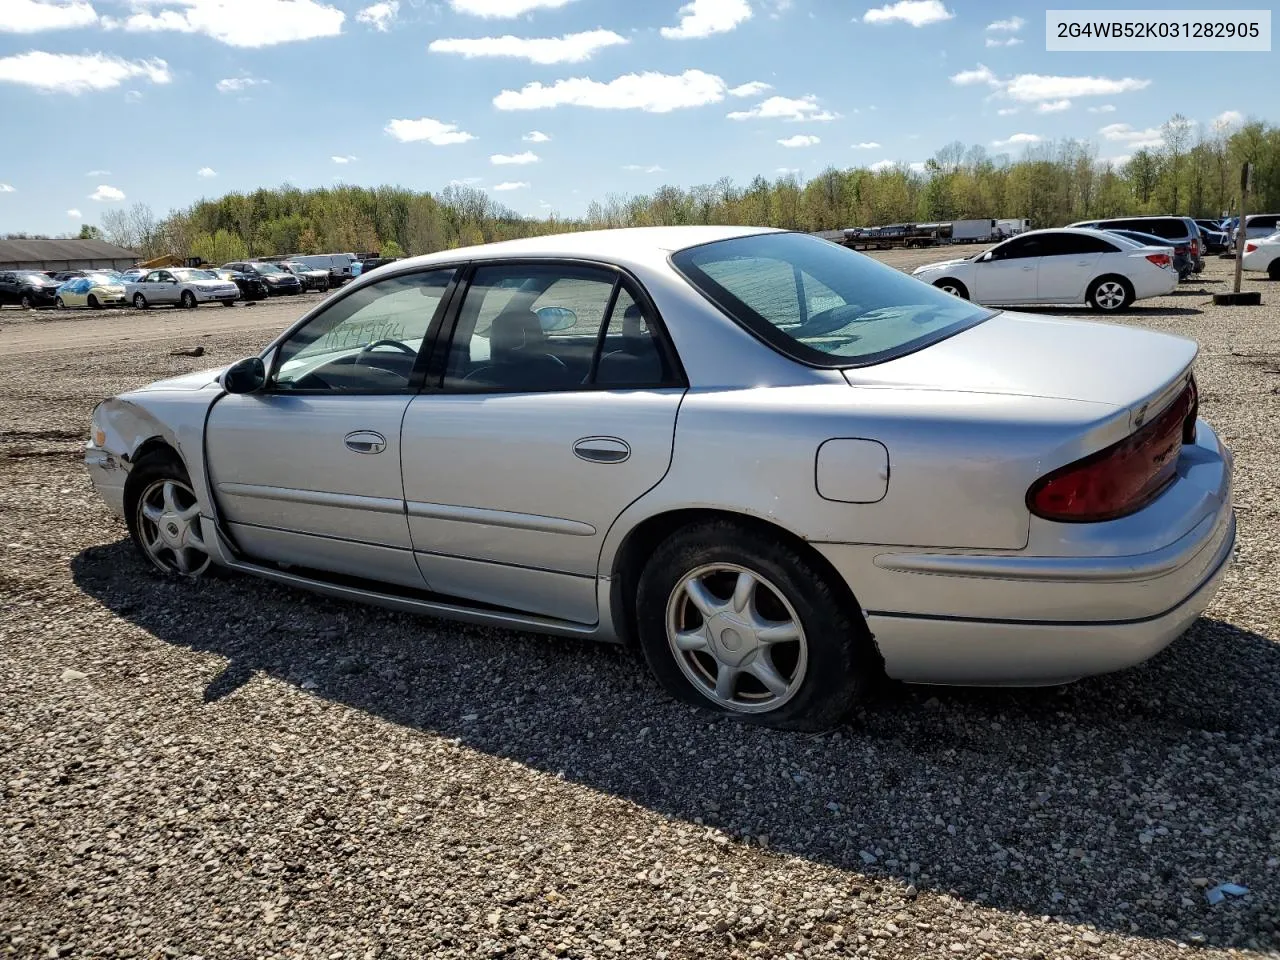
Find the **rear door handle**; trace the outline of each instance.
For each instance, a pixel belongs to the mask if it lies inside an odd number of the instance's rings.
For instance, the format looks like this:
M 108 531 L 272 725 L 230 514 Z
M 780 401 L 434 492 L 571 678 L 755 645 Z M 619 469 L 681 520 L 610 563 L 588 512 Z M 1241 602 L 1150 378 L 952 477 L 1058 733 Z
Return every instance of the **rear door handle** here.
M 344 436 L 344 444 L 351 451 L 363 454 L 379 454 L 386 448 L 386 440 L 383 435 L 375 431 L 355 431 Z
M 587 461 L 601 463 L 618 463 L 629 459 L 632 450 L 627 443 L 621 439 L 610 437 L 588 437 L 578 440 L 573 446 L 573 453 L 579 458 Z

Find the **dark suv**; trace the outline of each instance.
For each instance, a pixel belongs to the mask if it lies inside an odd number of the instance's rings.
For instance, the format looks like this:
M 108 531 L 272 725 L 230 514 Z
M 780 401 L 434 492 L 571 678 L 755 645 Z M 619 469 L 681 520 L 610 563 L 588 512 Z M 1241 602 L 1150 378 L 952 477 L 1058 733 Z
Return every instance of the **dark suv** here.
M 51 307 L 56 305 L 56 290 L 59 284 L 47 275 L 36 271 L 0 271 L 0 305 L 9 304 L 21 305 L 25 310 L 37 307 Z
M 1069 226 L 1107 230 L 1128 230 L 1155 235 L 1170 242 L 1170 246 L 1187 245 L 1190 251 L 1194 273 L 1200 273 L 1204 267 L 1205 242 L 1195 221 L 1189 217 L 1165 215 L 1115 218 L 1074 223 Z

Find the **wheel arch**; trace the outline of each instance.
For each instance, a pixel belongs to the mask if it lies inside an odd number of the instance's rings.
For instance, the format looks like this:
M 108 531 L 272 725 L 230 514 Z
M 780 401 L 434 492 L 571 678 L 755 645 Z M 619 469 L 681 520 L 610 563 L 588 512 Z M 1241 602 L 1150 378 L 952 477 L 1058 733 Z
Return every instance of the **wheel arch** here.
M 718 520 L 727 521 L 781 540 L 818 568 L 844 602 L 861 611 L 861 606 L 851 587 L 825 556 L 799 534 L 769 519 L 732 509 L 692 506 L 668 508 L 643 518 L 628 530 L 602 569 L 609 577 L 609 614 L 615 635 L 626 646 L 633 648 L 637 646 L 635 602 L 639 578 L 645 562 L 661 542 L 678 530 L 697 523 Z

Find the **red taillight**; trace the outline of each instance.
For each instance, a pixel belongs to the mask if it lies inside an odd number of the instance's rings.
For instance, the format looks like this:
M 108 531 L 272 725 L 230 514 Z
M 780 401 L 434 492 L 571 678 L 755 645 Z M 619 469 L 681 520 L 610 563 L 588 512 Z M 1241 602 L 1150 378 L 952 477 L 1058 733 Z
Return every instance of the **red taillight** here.
M 1095 522 L 1115 519 L 1137 511 L 1160 494 L 1174 477 L 1178 458 L 1183 443 L 1194 437 L 1198 393 L 1193 378 L 1177 399 L 1154 419 L 1124 440 L 1046 475 L 1031 486 L 1026 499 L 1028 508 L 1036 516 L 1057 522 Z
M 1171 263 L 1171 258 L 1168 254 L 1159 253 L 1146 255 L 1146 259 L 1155 265 L 1162 268 L 1168 268 Z
M 1200 252 L 1200 243 L 1199 239 L 1192 238 L 1190 246 L 1191 246 L 1192 254 L 1198 256 Z
M 1253 243 L 1246 243 L 1245 248 L 1245 253 L 1250 253 L 1256 251 L 1259 247 Z

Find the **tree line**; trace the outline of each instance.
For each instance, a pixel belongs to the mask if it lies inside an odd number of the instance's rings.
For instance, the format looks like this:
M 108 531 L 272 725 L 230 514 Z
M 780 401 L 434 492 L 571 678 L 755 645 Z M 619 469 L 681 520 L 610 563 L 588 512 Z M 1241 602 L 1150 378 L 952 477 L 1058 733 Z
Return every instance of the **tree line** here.
M 100 219 L 101 236 L 149 257 L 169 253 L 220 263 L 252 256 L 339 251 L 399 256 L 541 234 L 608 227 L 697 224 L 759 225 L 811 231 L 878 224 L 976 218 L 1027 217 L 1037 226 L 1056 226 L 1083 219 L 1131 214 L 1176 214 L 1216 218 L 1238 209 L 1240 164 L 1254 163 L 1250 211 L 1280 212 L 1280 128 L 1260 121 L 1202 129 L 1177 114 L 1161 127 L 1158 143 L 1148 143 L 1120 163 L 1099 158 L 1096 144 L 1078 140 L 1033 144 L 1017 159 L 956 141 L 942 148 L 920 167 L 826 169 L 806 182 L 796 175 L 758 176 L 744 186 L 725 177 L 713 184 L 685 188 L 667 185 L 639 197 L 615 194 L 591 203 L 582 218 L 525 217 L 497 202 L 481 189 L 454 185 L 435 194 L 388 186 L 370 188 L 347 185 L 305 190 L 290 185 L 206 199 L 158 219 L 144 203 L 111 210 Z

